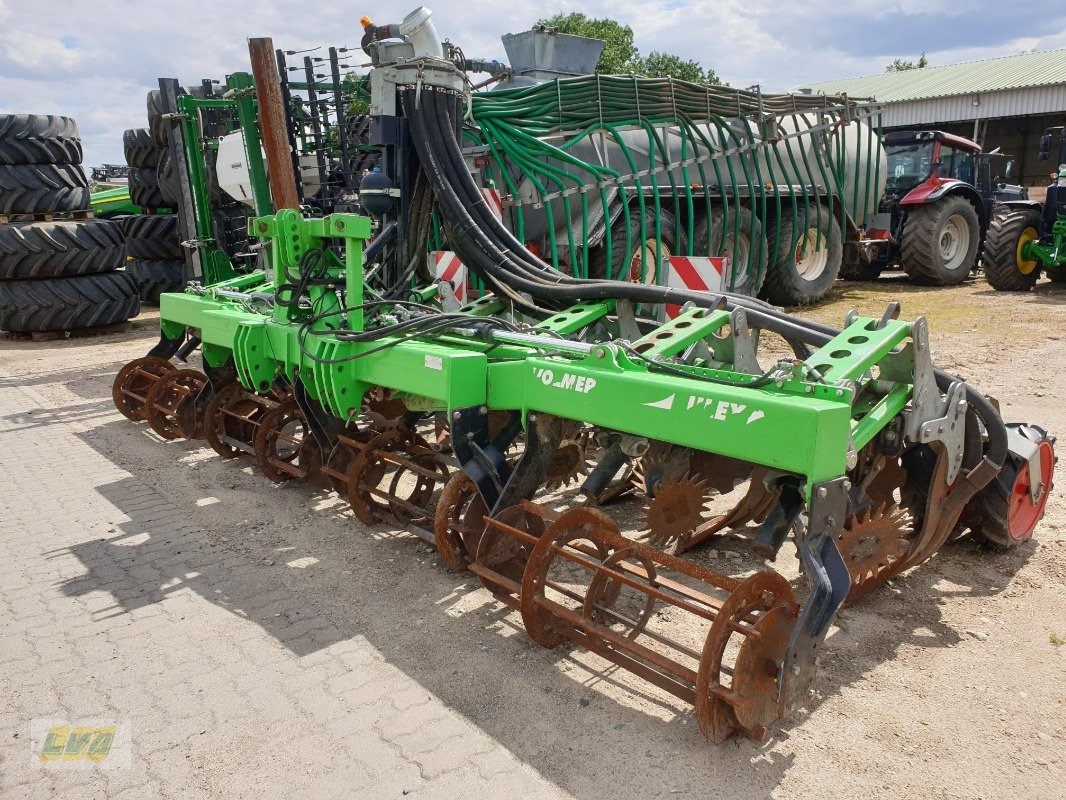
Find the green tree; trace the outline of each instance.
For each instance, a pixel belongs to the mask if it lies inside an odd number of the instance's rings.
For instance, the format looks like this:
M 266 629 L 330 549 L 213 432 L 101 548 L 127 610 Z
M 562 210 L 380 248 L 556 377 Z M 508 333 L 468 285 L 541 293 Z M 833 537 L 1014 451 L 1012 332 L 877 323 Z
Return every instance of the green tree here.
M 886 66 L 886 72 L 898 72 L 924 68 L 928 66 L 928 60 L 923 52 L 917 62 L 909 61 L 899 58 L 894 59 L 892 63 Z
M 595 71 L 602 74 L 633 74 L 651 77 L 670 77 L 698 83 L 719 84 L 719 80 L 713 70 L 703 68 L 698 62 L 667 53 L 655 51 L 643 58 L 634 44 L 634 34 L 632 28 L 609 18 L 591 18 L 580 12 L 564 13 L 560 12 L 549 18 L 539 20 L 537 24 L 553 28 L 558 32 L 603 40 L 605 45 Z
M 580 12 L 565 14 L 560 12 L 549 18 L 540 20 L 537 24 L 553 28 L 562 33 L 600 39 L 606 43 L 597 65 L 597 72 L 605 74 L 623 74 L 629 71 L 631 66 L 639 57 L 639 53 L 634 44 L 634 34 L 631 28 L 608 18 L 591 18 Z
M 712 69 L 705 69 L 696 60 L 684 59 L 676 55 L 656 51 L 652 51 L 648 56 L 637 59 L 632 66 L 633 73 L 649 77 L 670 77 L 695 83 L 718 85 L 720 81 Z

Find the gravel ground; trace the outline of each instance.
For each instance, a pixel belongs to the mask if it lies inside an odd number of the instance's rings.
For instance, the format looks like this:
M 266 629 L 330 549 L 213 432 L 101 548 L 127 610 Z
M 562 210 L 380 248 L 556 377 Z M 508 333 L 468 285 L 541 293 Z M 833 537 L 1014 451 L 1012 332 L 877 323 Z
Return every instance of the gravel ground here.
M 429 549 L 408 533 L 363 527 L 337 500 L 300 485 L 273 486 L 244 460 L 223 461 L 201 442 L 166 442 L 121 418 L 110 403 L 110 382 L 121 364 L 144 353 L 157 334 L 150 314 L 131 333 L 42 344 L 0 337 L 0 370 L 11 385 L 27 386 L 52 405 L 55 422 L 78 424 L 79 436 L 109 462 L 128 472 L 183 511 L 213 548 L 242 559 L 249 566 L 218 582 L 186 581 L 205 638 L 245 618 L 238 600 L 253 590 L 280 589 L 298 599 L 306 615 L 326 617 L 343 638 L 364 637 L 389 665 L 514 756 L 564 796 L 584 799 L 660 797 L 789 798 L 825 795 L 850 798 L 1062 798 L 1066 725 L 1066 502 L 1056 489 L 1034 541 L 1009 554 L 995 554 L 963 540 L 842 614 L 827 642 L 811 708 L 774 728 L 764 744 L 738 739 L 716 748 L 700 737 L 691 710 L 593 656 L 566 648 L 545 651 L 526 639 L 518 617 L 496 603 L 472 576 L 451 575 Z M 849 307 L 877 316 L 891 299 L 903 300 L 903 318 L 929 317 L 935 361 L 1001 401 L 1005 418 L 1032 422 L 1066 435 L 1066 286 L 1042 283 L 1029 295 L 995 294 L 981 280 L 948 289 L 917 288 L 890 276 L 872 284 L 840 283 L 826 303 L 802 314 L 839 325 Z M 286 771 L 303 771 L 301 742 L 291 742 L 265 759 L 236 723 L 218 721 L 223 737 L 185 745 L 209 796 L 244 796 L 226 783 L 243 759 L 257 760 L 257 769 L 240 771 L 243 791 L 278 797 Z M 3 669 L 11 724 L 18 727 L 33 715 L 29 677 Z M 432 796 L 512 796 L 508 791 L 458 782 Z M 398 780 L 365 797 L 399 797 L 410 789 Z M 307 785 L 318 797 L 335 765 L 326 763 L 321 782 Z M 47 446 L 48 428 L 40 428 L 41 447 Z

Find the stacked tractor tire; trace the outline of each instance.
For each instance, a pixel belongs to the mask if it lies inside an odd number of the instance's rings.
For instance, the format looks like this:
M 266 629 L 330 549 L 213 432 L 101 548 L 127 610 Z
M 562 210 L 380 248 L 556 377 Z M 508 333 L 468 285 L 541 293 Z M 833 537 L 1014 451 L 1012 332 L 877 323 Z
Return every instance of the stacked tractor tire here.
M 184 261 L 177 215 L 169 212 L 178 204 L 178 190 L 176 174 L 171 160 L 159 93 L 156 89 L 149 93 L 147 99 L 148 127 L 126 130 L 123 135 L 124 154 L 129 168 L 130 200 L 142 209 L 142 216 L 126 218 L 123 223 L 129 258 L 127 269 L 137 285 L 141 299 L 145 304 L 158 305 L 160 293 L 180 290 L 184 284 Z
M 89 183 L 81 167 L 82 147 L 75 120 L 51 115 L 13 114 L 0 116 L 0 330 L 26 333 L 72 331 L 123 322 L 139 313 L 139 293 L 130 275 L 122 270 L 127 256 L 121 229 L 113 221 L 91 219 Z

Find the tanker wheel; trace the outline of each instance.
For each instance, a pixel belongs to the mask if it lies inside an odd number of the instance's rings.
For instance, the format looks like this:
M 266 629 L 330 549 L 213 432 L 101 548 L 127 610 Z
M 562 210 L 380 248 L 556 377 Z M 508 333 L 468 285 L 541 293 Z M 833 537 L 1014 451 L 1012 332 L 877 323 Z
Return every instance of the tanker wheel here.
M 1023 259 L 1023 250 L 1026 244 L 1039 238 L 1040 214 L 1033 209 L 997 211 L 991 223 L 986 237 L 982 259 L 986 280 L 997 291 L 1029 291 L 1036 284 L 1042 268 L 1038 261 Z M 1059 272 L 1057 280 L 1066 280 L 1066 270 Z
M 769 266 L 761 295 L 777 305 L 801 305 L 815 302 L 825 295 L 839 274 L 843 258 L 843 248 L 839 225 L 828 209 L 820 204 L 813 204 L 806 214 L 802 208 L 798 209 L 795 219 L 785 210 L 766 236 L 770 252 Z
M 734 205 L 727 212 L 723 209 L 717 209 L 708 216 L 701 217 L 695 224 L 693 235 L 693 253 L 698 256 L 725 256 L 728 260 L 729 281 L 725 287 L 728 291 L 749 296 L 757 296 L 767 276 L 768 248 L 761 221 L 748 209 Z
M 630 209 L 628 223 L 625 215 L 621 215 L 611 227 L 611 250 L 609 260 L 606 245 L 590 252 L 589 262 L 589 277 L 595 279 L 610 278 L 649 285 L 656 284 L 660 275 L 655 263 L 657 254 L 662 259 L 678 254 L 687 252 L 687 238 L 683 229 L 676 224 L 675 216 L 663 208 L 657 216 L 653 209 L 646 209 L 643 215 L 643 231 L 640 223 L 641 218 L 638 206 Z M 660 236 L 656 239 L 656 227 L 658 223 Z
M 901 267 L 913 279 L 938 285 L 952 285 L 960 283 L 967 277 L 974 266 L 980 242 L 980 223 L 975 209 L 964 197 L 955 196 L 915 208 L 909 212 L 904 224 L 901 243 Z

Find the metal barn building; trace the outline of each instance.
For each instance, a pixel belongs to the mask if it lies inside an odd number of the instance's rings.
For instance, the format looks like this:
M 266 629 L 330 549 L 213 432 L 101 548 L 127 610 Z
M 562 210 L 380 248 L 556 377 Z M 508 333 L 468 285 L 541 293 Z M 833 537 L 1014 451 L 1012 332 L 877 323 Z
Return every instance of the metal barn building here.
M 845 93 L 852 97 L 872 97 L 884 104 L 883 125 L 885 129 L 938 129 L 977 140 L 987 151 L 997 147 L 1015 159 L 1015 169 L 1011 181 L 1037 187 L 1046 185 L 1054 165 L 1037 160 L 1038 139 L 1046 127 L 1066 123 L 1066 52 L 1065 48 L 1043 52 L 1034 52 L 983 60 L 811 84 L 796 91 L 830 94 Z

